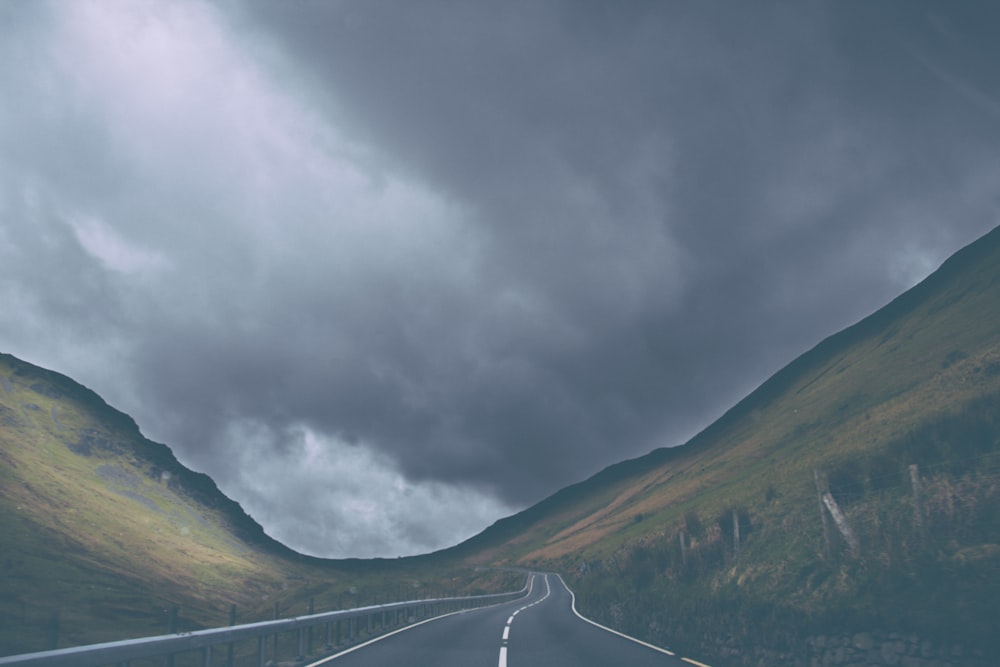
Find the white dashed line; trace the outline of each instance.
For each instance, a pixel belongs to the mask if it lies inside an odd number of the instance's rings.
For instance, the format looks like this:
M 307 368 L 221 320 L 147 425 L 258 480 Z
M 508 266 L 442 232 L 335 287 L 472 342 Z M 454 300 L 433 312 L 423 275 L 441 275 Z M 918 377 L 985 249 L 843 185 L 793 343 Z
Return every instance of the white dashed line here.
M 551 589 L 547 575 L 543 575 L 546 586 L 546 594 L 541 598 L 530 604 L 524 606 L 513 612 L 506 622 L 502 638 L 504 644 L 500 649 L 498 667 L 507 667 L 507 648 L 506 643 L 509 638 L 510 628 L 515 616 L 520 612 L 541 603 L 549 597 L 551 593 Z M 533 589 L 534 577 L 537 575 L 532 575 L 531 584 Z

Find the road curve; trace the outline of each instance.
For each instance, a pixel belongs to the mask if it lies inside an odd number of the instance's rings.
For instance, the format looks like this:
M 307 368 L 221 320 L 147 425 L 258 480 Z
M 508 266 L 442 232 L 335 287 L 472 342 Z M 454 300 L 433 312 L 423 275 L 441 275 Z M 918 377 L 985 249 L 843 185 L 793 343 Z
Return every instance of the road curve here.
M 687 667 L 703 665 L 697 661 L 677 656 L 664 649 L 648 645 L 600 626 L 578 615 L 573 608 L 573 596 L 559 575 L 532 573 L 529 593 L 525 598 L 491 607 L 460 612 L 410 626 L 387 636 L 312 663 L 306 667 L 375 667 L 391 664 L 404 664 L 410 667 L 603 667 L 610 665 L 645 667 Z

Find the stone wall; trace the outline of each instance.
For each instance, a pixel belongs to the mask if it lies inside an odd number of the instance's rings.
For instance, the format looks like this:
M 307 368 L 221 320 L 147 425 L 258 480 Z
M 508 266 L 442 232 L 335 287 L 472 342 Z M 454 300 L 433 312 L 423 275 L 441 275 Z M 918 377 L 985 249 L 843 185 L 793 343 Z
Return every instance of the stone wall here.
M 791 667 L 994 667 L 999 664 L 997 656 L 985 656 L 982 651 L 970 650 L 960 644 L 937 645 L 916 635 L 876 632 L 859 632 L 851 636 L 814 636 L 809 638 L 801 649 L 794 651 L 777 651 L 764 648 L 738 647 L 732 640 L 716 644 L 712 652 L 719 657 L 719 667 L 773 667 L 780 665 Z

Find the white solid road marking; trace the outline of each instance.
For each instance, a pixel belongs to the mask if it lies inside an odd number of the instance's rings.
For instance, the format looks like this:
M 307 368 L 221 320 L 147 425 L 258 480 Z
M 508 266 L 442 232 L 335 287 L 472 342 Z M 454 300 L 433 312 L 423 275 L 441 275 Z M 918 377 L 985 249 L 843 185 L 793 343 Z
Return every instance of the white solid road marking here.
M 643 641 L 612 629 L 600 624 L 585 617 L 578 612 L 575 606 L 575 595 L 559 574 L 556 574 L 564 586 L 571 596 L 571 609 L 576 616 L 590 624 L 609 632 L 662 653 L 672 656 L 677 655 L 673 652 L 668 650 Z
M 695 660 L 685 657 L 681 657 L 681 660 L 697 666 L 698 667 L 710 667 L 704 663 L 699 662 Z
M 400 633 L 407 631 L 427 623 L 446 618 L 455 615 L 463 614 L 472 610 L 461 609 L 456 611 L 428 618 L 376 637 L 357 645 L 351 647 L 327 657 L 322 658 L 305 666 L 306 667 L 318 667 L 343 656 Z M 529 597 L 533 589 L 534 577 L 529 578 L 529 585 L 527 594 Z M 502 666 L 505 667 L 505 661 Z
M 575 606 L 575 595 L 559 574 L 556 574 L 562 584 L 571 595 L 571 606 L 573 613 L 581 619 L 593 625 L 606 631 L 670 656 L 677 656 L 674 652 L 643 641 L 612 629 L 600 624 L 585 617 L 578 612 Z M 698 667 L 710 667 L 710 666 L 687 657 L 681 657 L 680 659 Z

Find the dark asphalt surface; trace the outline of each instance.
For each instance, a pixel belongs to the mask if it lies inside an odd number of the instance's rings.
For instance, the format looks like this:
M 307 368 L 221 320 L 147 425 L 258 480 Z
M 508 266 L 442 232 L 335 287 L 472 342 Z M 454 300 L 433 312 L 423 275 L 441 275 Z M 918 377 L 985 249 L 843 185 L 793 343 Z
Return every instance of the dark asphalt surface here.
M 626 666 L 691 667 L 692 663 L 656 650 L 593 625 L 573 613 L 571 594 L 559 577 L 553 574 L 534 574 L 531 592 L 526 598 L 489 608 L 472 610 L 433 620 L 413 627 L 322 663 L 331 667 L 378 667 L 386 665 L 404 665 L 408 667 L 588 667 Z

